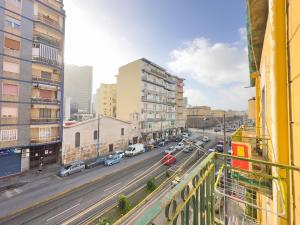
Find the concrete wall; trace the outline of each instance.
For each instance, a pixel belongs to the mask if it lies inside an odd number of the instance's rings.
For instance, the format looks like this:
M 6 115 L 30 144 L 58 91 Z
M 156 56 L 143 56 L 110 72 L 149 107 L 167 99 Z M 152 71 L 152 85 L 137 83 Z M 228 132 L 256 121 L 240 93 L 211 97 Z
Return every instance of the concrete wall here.
M 98 153 L 97 146 L 97 139 L 94 139 L 94 131 L 98 131 L 98 119 L 97 118 L 86 121 L 70 126 L 65 126 L 63 133 L 62 156 L 62 160 L 63 164 L 71 162 L 75 160 L 86 160 L 91 159 L 96 157 Z M 99 154 L 101 155 L 109 153 L 109 145 L 113 143 L 113 150 L 118 150 L 127 148 L 130 140 L 131 142 L 133 137 L 139 137 L 140 135 L 138 127 L 138 122 L 136 121 L 129 123 L 112 118 L 108 117 L 101 117 L 100 122 L 100 143 Z M 80 131 L 80 147 L 75 148 L 75 133 Z M 124 136 L 121 135 L 121 128 L 124 128 Z
M 141 82 L 141 71 L 143 62 L 140 60 L 138 60 L 123 66 L 119 68 L 119 73 L 117 77 L 117 103 L 116 114 L 117 118 L 126 121 L 130 121 L 130 114 L 135 112 L 140 113 L 141 111 L 141 89 L 142 91 Z

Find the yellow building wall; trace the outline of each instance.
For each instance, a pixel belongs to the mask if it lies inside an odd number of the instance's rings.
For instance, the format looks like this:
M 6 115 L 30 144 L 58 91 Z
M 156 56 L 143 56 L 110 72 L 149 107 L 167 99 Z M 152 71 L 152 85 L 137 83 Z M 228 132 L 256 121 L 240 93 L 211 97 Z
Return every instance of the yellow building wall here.
M 100 84 L 100 86 L 97 91 L 96 102 L 97 100 L 97 108 L 96 110 L 97 114 L 98 114 L 111 117 L 116 117 L 116 94 L 117 96 L 116 89 L 116 84 Z
M 142 66 L 143 62 L 140 60 L 138 60 L 133 62 L 119 68 L 119 73 L 117 77 L 117 101 L 116 114 L 118 119 L 126 121 L 130 121 L 130 114 L 134 112 L 141 114 L 141 102 L 142 80 L 141 82 Z
M 291 164 L 300 167 L 300 28 L 300 12 L 299 14 L 300 6 L 300 0 L 288 0 L 288 19 L 287 17 L 288 24 L 288 35 L 287 39 L 289 47 L 288 56 L 288 62 L 290 77 L 289 81 L 290 85 L 290 106 L 291 116 L 290 121 L 293 123 L 290 123 L 291 128 L 290 131 L 291 132 L 290 137 L 290 151 Z M 292 205 L 291 203 L 292 211 L 295 221 L 294 225 L 295 224 L 300 224 L 300 172 L 294 172 L 292 176 L 292 183 L 291 192 L 295 194 L 293 198 L 291 197 Z M 295 204 L 295 209 L 293 206 L 293 201 Z
M 289 135 L 290 141 L 289 153 L 290 159 L 290 164 L 300 167 L 300 62 L 300 28 L 300 13 L 299 15 L 300 4 L 300 0 L 288 0 L 287 19 L 287 39 L 288 45 L 287 52 L 289 76 L 289 92 L 287 101 L 289 105 L 290 117 L 290 131 Z M 268 143 L 268 155 L 270 160 L 274 161 L 278 161 L 277 157 L 278 153 L 276 149 L 273 149 L 272 138 L 272 128 L 273 120 L 272 116 L 274 112 L 271 100 L 272 95 L 271 76 L 272 72 L 270 67 L 271 59 L 271 38 L 270 25 L 268 20 L 266 31 L 260 64 L 261 84 L 261 109 L 260 116 L 262 124 L 262 134 L 270 137 L 270 141 Z M 292 172 L 292 183 L 290 187 L 291 195 L 289 197 L 291 201 L 291 210 L 292 224 L 300 224 L 300 172 Z M 262 195 L 259 196 L 261 205 L 264 208 L 280 213 L 279 202 L 280 194 L 274 187 L 273 192 L 273 199 L 274 201 Z M 260 211 L 260 224 L 285 224 L 285 222 L 273 214 L 265 211 Z M 275 128 L 280 130 L 280 127 Z M 265 114 L 265 119 L 263 118 Z
M 256 110 L 255 106 L 256 102 L 255 104 L 255 99 L 249 99 L 248 102 L 248 119 L 255 120 L 255 114 L 256 116 L 255 112 L 255 108 Z

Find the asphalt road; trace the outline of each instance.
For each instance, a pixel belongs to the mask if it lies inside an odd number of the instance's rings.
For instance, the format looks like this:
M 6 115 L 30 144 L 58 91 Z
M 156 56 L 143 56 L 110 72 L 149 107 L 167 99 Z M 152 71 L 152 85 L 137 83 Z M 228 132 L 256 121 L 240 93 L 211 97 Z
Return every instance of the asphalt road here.
M 88 218 L 114 204 L 120 194 L 128 194 L 139 187 L 145 184 L 147 179 L 150 177 L 159 175 L 169 168 L 160 164 L 159 161 L 162 157 L 162 149 L 154 151 L 159 152 L 146 160 L 141 161 L 140 163 L 130 166 L 116 173 L 107 176 L 103 179 L 91 184 L 77 189 L 66 194 L 61 197 L 42 204 L 37 207 L 29 208 L 17 215 L 0 221 L 0 224 L 12 225 L 23 224 L 37 225 L 44 224 L 84 224 Z M 190 154 L 179 152 L 177 156 L 177 165 L 185 161 L 185 160 Z M 115 165 L 111 167 L 116 167 L 119 165 Z M 104 168 L 97 168 L 100 170 Z M 80 176 L 79 174 L 74 176 Z

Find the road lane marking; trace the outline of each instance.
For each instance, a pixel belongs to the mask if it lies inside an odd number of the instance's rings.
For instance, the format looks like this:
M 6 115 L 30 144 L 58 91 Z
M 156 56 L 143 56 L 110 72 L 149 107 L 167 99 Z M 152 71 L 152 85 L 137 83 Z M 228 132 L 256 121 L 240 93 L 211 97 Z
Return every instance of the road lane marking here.
M 80 203 L 77 204 L 69 208 L 54 216 L 47 219 L 47 222 L 57 217 L 70 210 L 80 205 Z
M 104 190 L 104 192 L 105 192 L 112 189 L 122 183 L 120 182 Z

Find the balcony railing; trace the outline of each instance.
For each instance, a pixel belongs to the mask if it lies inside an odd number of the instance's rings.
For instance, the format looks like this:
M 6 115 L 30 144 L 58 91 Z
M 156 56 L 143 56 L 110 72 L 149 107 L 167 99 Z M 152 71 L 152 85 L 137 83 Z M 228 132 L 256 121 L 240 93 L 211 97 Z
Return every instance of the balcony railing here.
M 41 117 L 37 118 L 31 118 L 31 122 L 34 123 L 56 123 L 60 121 L 60 118 L 44 118 Z
M 58 104 L 61 102 L 57 99 L 44 98 L 38 97 L 32 97 L 31 99 L 32 103 L 53 103 Z
M 259 223 L 258 213 L 266 212 L 275 217 L 285 220 L 289 223 L 291 217 L 290 210 L 290 195 L 281 188 L 285 186 L 288 191 L 290 187 L 290 175 L 291 171 L 300 172 L 300 168 L 292 166 L 231 156 L 226 154 L 211 153 L 205 155 L 203 160 L 184 176 L 181 181 L 164 195 L 160 195 L 151 202 L 151 199 L 149 207 L 144 207 L 141 212 L 137 207 L 124 216 L 115 224 L 125 224 L 121 222 L 129 218 L 130 223 L 136 225 L 153 224 L 151 225 L 172 224 L 174 225 L 179 224 L 223 224 L 231 218 L 236 217 L 240 217 L 233 224 L 242 224 L 245 220 Z M 272 175 L 268 175 L 260 173 L 255 173 L 246 170 L 242 171 L 228 163 L 228 159 L 233 160 L 240 160 L 246 163 L 259 163 L 270 167 L 279 173 Z M 277 186 L 274 190 L 279 192 L 276 204 L 278 206 L 276 210 L 262 204 L 257 200 L 257 193 L 272 192 L 272 184 Z M 256 176 L 251 179 L 243 179 L 235 174 L 249 174 L 245 177 Z M 140 206 L 148 204 L 145 200 Z M 220 168 L 216 174 L 217 168 Z
M 35 15 L 35 20 L 42 23 L 47 25 L 53 28 L 61 31 L 62 29 L 62 28 L 58 22 L 50 18 L 43 15 L 37 15 L 36 17 Z
M 33 36 L 33 41 L 36 42 L 42 43 L 56 48 L 60 48 L 60 42 L 57 40 L 51 37 L 45 35 L 39 34 L 37 34 Z
M 32 80 L 36 82 L 40 82 L 54 84 L 60 84 L 61 82 L 60 80 L 52 78 L 51 79 L 38 77 L 38 76 L 33 75 L 32 78 Z
M 38 0 L 44 3 L 54 9 L 58 11 L 61 11 L 62 9 L 61 1 L 53 0 Z
M 59 141 L 60 139 L 60 137 L 58 136 L 52 136 L 52 137 L 36 138 L 31 138 L 31 143 L 34 144 L 45 143 Z
M 49 65 L 56 66 L 54 67 L 59 67 L 63 66 L 60 64 L 62 63 L 56 60 L 52 59 L 51 59 L 36 55 L 33 55 L 32 57 L 33 61 L 35 61 L 45 63 Z

